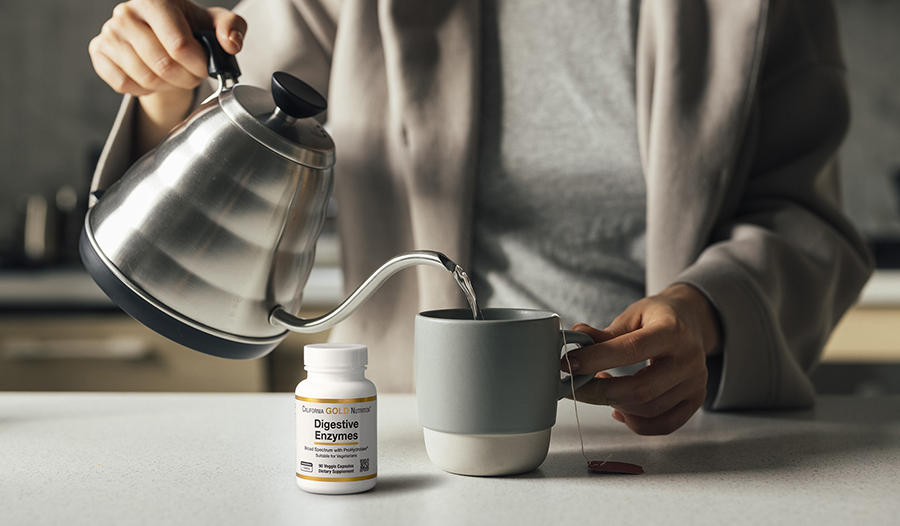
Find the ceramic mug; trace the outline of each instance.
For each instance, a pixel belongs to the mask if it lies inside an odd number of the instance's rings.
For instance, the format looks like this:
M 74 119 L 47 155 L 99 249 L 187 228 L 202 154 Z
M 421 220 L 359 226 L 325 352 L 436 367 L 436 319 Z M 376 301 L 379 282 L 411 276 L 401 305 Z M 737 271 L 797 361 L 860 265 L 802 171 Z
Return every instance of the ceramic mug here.
M 543 462 L 549 449 L 550 431 L 556 420 L 557 401 L 571 392 L 571 377 L 560 378 L 559 365 L 563 343 L 591 345 L 593 340 L 584 333 L 560 330 L 560 318 L 552 312 L 521 309 L 483 309 L 484 320 L 474 320 L 469 309 L 447 309 L 422 312 L 416 316 L 415 327 L 416 388 L 419 420 L 424 429 L 426 450 L 433 463 L 445 471 L 467 475 L 488 476 L 521 473 L 535 469 Z M 579 375 L 574 378 L 576 389 L 589 381 L 594 375 Z

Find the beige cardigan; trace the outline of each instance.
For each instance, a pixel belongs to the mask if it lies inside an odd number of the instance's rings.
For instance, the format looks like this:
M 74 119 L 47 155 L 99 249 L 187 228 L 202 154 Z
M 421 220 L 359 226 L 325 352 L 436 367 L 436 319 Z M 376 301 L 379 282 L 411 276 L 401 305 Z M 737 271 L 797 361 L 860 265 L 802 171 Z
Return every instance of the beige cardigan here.
M 807 374 L 814 367 L 830 331 L 855 298 L 872 270 L 864 243 L 840 210 L 837 150 L 849 125 L 848 97 L 833 8 L 827 0 L 644 0 L 641 7 L 636 63 L 639 142 L 647 187 L 647 290 L 650 295 L 675 282 L 689 282 L 708 296 L 722 318 L 724 355 L 710 360 L 710 407 L 717 409 L 810 406 L 815 395 Z M 469 262 L 473 181 L 479 137 L 480 8 L 478 0 L 350 0 L 344 1 L 250 0 L 237 9 L 250 22 L 244 48 L 239 56 L 244 82 L 266 86 L 271 72 L 284 69 L 306 80 L 329 96 L 328 121 L 337 145 L 336 186 L 346 285 L 349 292 L 389 257 L 411 249 L 439 249 L 464 266 Z M 463 298 L 452 278 L 440 269 L 419 267 L 394 277 L 370 302 L 332 332 L 335 340 L 364 342 L 370 346 L 369 375 L 382 392 L 413 390 L 413 318 L 419 310 L 462 304 Z M 127 96 L 95 177 L 94 189 L 107 187 L 127 169 L 133 103 Z

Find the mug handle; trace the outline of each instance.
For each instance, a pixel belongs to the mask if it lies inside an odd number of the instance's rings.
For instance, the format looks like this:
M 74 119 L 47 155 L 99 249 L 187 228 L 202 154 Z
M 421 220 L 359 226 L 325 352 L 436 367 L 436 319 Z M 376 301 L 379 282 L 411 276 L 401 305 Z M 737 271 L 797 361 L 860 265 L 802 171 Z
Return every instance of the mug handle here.
M 568 330 L 564 330 L 559 332 L 565 335 L 565 344 L 576 344 L 582 347 L 595 344 L 591 337 L 585 333 Z M 560 379 L 558 391 L 558 401 L 572 393 L 572 376 L 567 376 Z M 594 378 L 594 374 L 587 374 L 583 375 L 574 375 L 574 388 L 577 389 L 584 385 L 589 381 Z M 563 345 L 561 340 L 560 345 Z

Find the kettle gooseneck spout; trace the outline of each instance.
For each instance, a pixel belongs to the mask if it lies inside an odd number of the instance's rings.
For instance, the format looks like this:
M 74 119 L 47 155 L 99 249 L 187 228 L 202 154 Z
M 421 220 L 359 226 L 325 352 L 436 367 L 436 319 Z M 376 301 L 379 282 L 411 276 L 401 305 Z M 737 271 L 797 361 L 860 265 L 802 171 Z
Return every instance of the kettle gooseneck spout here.
M 270 314 L 269 319 L 270 323 L 284 327 L 294 332 L 307 333 L 313 333 L 327 330 L 345 319 L 370 298 L 384 282 L 399 271 L 412 266 L 421 265 L 429 265 L 443 268 L 454 273 L 459 266 L 445 255 L 439 252 L 422 250 L 401 254 L 387 261 L 351 294 L 346 300 L 333 310 L 319 317 L 307 319 L 297 317 L 289 313 L 281 306 L 276 307 Z

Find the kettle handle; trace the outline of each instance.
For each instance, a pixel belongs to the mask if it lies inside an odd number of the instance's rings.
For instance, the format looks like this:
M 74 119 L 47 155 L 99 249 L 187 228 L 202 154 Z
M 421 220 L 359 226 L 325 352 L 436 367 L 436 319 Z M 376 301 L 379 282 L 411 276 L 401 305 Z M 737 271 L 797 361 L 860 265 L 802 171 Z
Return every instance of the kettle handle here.
M 208 55 L 208 61 L 207 70 L 210 77 L 236 81 L 241 74 L 241 72 L 235 56 L 228 53 L 222 48 L 218 40 L 214 31 L 204 30 L 193 33 L 195 37 L 206 50 Z

